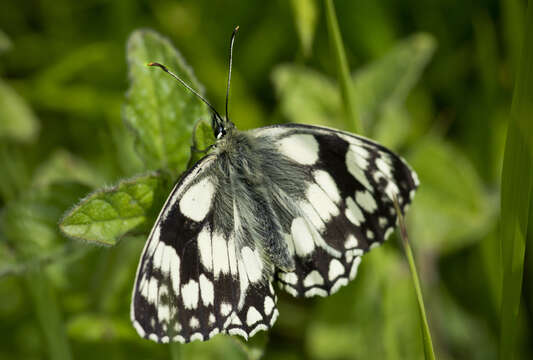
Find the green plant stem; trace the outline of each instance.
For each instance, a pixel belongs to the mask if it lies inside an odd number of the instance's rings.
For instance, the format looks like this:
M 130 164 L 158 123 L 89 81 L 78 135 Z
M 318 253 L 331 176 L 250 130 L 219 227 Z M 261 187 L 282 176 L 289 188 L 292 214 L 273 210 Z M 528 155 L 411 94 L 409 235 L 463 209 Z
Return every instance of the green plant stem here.
M 500 359 L 512 359 L 516 353 L 517 324 L 519 323 L 519 314 L 528 224 L 533 183 L 533 124 L 530 117 L 533 112 L 533 2 L 530 0 L 528 5 L 525 34 L 516 79 L 505 148 L 502 172 L 501 207 L 501 229 L 500 238 L 501 244 L 503 273 L 501 313 L 500 324 L 500 344 L 499 353 Z
M 333 52 L 336 60 L 338 72 L 338 76 L 341 89 L 341 94 L 348 125 L 350 131 L 357 133 L 361 133 L 362 128 L 358 117 L 354 100 L 355 99 L 352 81 L 342 39 L 340 32 L 334 7 L 333 0 L 324 0 L 328 31 Z
M 48 279 L 46 275 L 41 267 L 36 267 L 34 270 L 26 273 L 24 278 L 33 302 L 36 314 L 43 332 L 48 348 L 50 358 L 56 360 L 68 360 L 72 358 L 69 346 L 61 316 L 59 307 Z
M 405 223 L 396 198 L 395 197 L 394 203 L 398 217 L 400 230 L 400 234 L 405 253 L 407 258 L 416 294 L 421 322 L 425 359 L 428 360 L 434 360 L 435 356 L 425 308 L 419 277 L 417 271 L 413 253 L 409 243 Z

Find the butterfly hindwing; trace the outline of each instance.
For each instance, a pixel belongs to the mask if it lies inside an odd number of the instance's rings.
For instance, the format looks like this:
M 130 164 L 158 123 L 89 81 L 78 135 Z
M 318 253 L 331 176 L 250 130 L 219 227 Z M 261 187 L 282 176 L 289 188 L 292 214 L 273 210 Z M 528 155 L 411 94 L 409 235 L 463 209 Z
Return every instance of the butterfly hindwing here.
M 279 271 L 275 274 L 281 287 L 295 296 L 326 296 L 335 292 L 355 277 L 363 253 L 386 240 L 396 226 L 396 213 L 392 198 L 396 197 L 403 212 L 411 200 L 418 183 L 416 175 L 401 158 L 382 146 L 367 139 L 337 130 L 306 125 L 288 124 L 252 130 L 253 134 L 259 138 L 268 138 L 270 143 L 274 143 L 279 153 L 278 164 L 288 163 L 297 170 L 290 170 L 304 181 L 296 180 L 302 189 L 294 189 L 282 179 L 283 175 L 273 176 L 272 185 L 274 194 L 286 194 L 278 201 L 286 206 L 292 217 L 285 220 L 286 238 L 295 260 L 295 271 Z M 268 169 L 269 173 L 277 174 L 274 169 Z M 281 165 L 284 169 L 289 165 Z

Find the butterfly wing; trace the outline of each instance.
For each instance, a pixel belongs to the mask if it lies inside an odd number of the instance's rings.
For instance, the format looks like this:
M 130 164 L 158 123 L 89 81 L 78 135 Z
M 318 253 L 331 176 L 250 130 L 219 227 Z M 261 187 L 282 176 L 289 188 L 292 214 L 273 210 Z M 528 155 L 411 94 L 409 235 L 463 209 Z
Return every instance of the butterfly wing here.
M 273 197 L 278 196 L 278 213 L 288 213 L 292 216 L 283 222 L 291 252 L 295 260 L 295 270 L 288 272 L 278 271 L 276 275 L 279 285 L 294 296 L 326 296 L 335 292 L 355 277 L 362 255 L 373 247 L 385 241 L 394 230 L 397 219 L 393 198 L 397 197 L 402 213 L 406 210 L 418 185 L 416 173 L 399 157 L 384 147 L 368 139 L 345 132 L 327 128 L 295 124 L 288 124 L 262 128 L 249 131 L 262 143 L 273 143 L 278 152 L 279 159 L 267 162 L 277 164 L 264 170 L 271 175 Z M 280 166 L 284 168 L 291 167 L 290 173 L 298 174 L 300 189 L 296 189 L 284 179 L 288 176 L 277 171 Z
M 224 204 L 231 203 L 231 195 L 221 191 L 219 181 L 214 170 L 218 167 L 220 159 L 215 155 L 208 155 L 187 172 L 173 189 L 150 234 L 141 256 L 132 296 L 131 319 L 139 335 L 157 342 L 206 340 L 219 333 L 237 334 L 246 338 L 258 331 L 268 329 L 277 318 L 276 298 L 270 282 L 254 282 L 257 268 L 253 257 L 243 258 L 241 250 L 236 248 L 234 233 L 221 231 L 215 210 Z M 220 197 L 230 197 L 229 201 Z

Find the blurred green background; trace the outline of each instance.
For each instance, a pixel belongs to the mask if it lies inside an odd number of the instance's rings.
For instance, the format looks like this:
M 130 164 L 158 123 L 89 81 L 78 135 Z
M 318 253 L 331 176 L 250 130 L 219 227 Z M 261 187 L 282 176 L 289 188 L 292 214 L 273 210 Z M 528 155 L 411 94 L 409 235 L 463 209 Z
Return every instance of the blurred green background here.
M 170 40 L 186 60 L 214 106 L 223 110 L 229 37 L 234 26 L 241 25 L 235 49 L 230 115 L 240 130 L 289 121 L 351 128 L 344 117 L 336 82 L 337 68 L 328 38 L 323 2 L 312 0 L 236 1 L 8 0 L 1 3 L 0 22 L 0 359 L 72 358 L 77 359 L 166 359 L 256 358 L 311 359 L 422 359 L 423 349 L 416 300 L 407 264 L 396 237 L 364 257 L 357 279 L 330 298 L 296 300 L 280 292 L 279 318 L 273 329 L 246 344 L 226 336 L 173 348 L 138 338 L 129 321 L 129 306 L 135 271 L 153 214 L 114 247 L 101 247 L 63 237 L 57 227 L 63 213 L 91 191 L 159 166 L 144 163 L 134 150 L 134 135 L 122 120 L 129 112 L 123 108 L 129 83 L 125 49 L 129 35 L 138 28 L 151 28 Z M 336 0 L 335 5 L 354 84 L 355 101 L 365 134 L 402 154 L 418 173 L 422 184 L 407 219 L 424 292 L 436 352 L 439 359 L 493 359 L 497 357 L 501 273 L 498 236 L 499 186 L 504 145 L 513 87 L 525 23 L 525 0 L 463 2 L 458 0 L 404 1 Z M 526 256 L 516 358 L 533 358 L 531 327 L 533 323 L 533 262 Z M 188 119 L 187 138 L 195 119 Z M 184 160 L 173 169 L 184 170 Z

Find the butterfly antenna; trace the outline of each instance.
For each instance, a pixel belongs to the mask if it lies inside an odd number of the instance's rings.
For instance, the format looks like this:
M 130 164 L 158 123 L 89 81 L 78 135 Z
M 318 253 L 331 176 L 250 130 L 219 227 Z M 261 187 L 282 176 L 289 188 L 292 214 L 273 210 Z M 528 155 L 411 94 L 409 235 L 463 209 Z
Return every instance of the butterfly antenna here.
M 192 88 L 184 81 L 177 75 L 168 69 L 165 65 L 155 62 L 151 62 L 146 65 L 151 66 L 153 66 L 161 68 L 164 71 L 173 77 L 178 81 L 187 89 L 203 101 L 210 109 L 214 114 L 220 118 L 220 115 L 210 103 L 201 95 L 195 90 Z
M 230 42 L 229 61 L 229 68 L 227 86 L 226 98 L 225 107 L 226 118 L 227 122 L 229 120 L 228 109 L 230 87 L 232 68 L 232 58 L 234 42 L 236 37 L 236 35 L 239 29 L 239 25 L 233 31 Z

